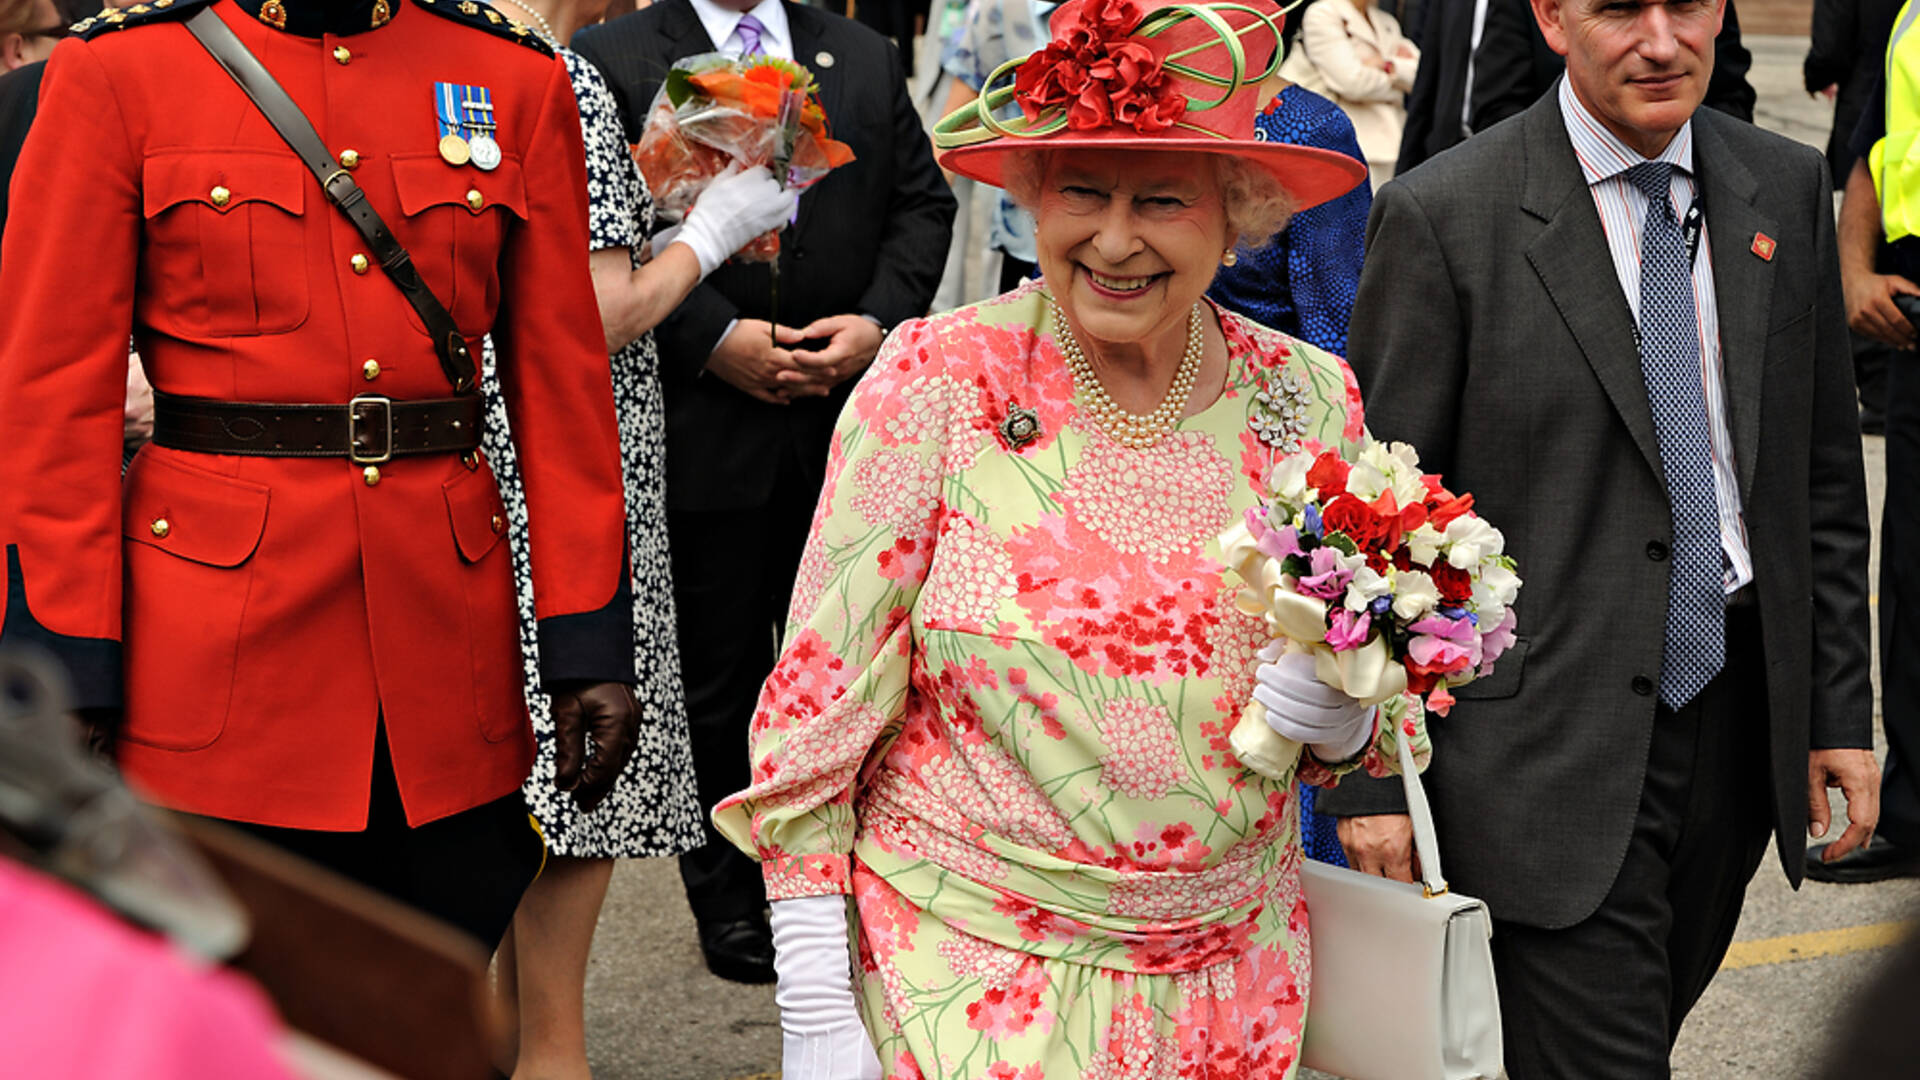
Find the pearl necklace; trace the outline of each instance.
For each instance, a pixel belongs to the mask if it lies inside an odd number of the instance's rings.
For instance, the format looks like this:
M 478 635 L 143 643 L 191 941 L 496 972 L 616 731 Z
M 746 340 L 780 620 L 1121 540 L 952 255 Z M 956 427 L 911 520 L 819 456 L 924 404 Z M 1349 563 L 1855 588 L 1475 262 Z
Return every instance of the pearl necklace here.
M 538 11 L 518 0 L 508 0 L 517 8 L 531 17 L 535 31 L 550 45 L 557 47 L 559 43 L 552 26 L 545 16 Z
M 1144 415 L 1123 410 L 1110 396 L 1078 342 L 1057 301 L 1052 306 L 1056 330 L 1056 342 L 1066 361 L 1075 383 L 1085 398 L 1087 412 L 1097 425 L 1115 442 L 1136 450 L 1151 449 L 1178 425 L 1196 382 L 1204 351 L 1203 321 L 1198 303 L 1190 309 L 1187 344 L 1179 367 L 1165 397 L 1157 408 Z

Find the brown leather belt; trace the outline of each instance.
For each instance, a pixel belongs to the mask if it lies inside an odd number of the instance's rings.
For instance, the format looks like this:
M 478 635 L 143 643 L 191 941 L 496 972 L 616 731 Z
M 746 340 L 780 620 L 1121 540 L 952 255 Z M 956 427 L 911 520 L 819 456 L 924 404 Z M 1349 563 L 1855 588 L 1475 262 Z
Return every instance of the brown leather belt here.
M 362 395 L 345 404 L 291 404 L 234 402 L 179 396 L 155 390 L 154 443 L 167 448 L 211 454 L 276 457 L 346 457 L 356 463 L 377 464 L 398 456 L 467 452 L 479 447 L 482 403 L 478 396 L 430 400 L 396 401 L 378 395 Z

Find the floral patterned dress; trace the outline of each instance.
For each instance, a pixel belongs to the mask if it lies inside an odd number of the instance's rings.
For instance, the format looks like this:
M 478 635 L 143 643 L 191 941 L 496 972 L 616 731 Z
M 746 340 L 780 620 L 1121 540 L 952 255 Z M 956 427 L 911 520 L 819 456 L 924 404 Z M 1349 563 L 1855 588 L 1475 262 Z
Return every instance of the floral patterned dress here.
M 1215 537 L 1250 505 L 1276 447 L 1340 445 L 1363 431 L 1357 388 L 1340 360 L 1222 311 L 1231 368 L 1223 396 L 1145 453 L 1118 446 L 1085 419 L 1055 339 L 1044 283 L 1032 282 L 992 301 L 898 328 L 850 399 L 830 448 L 829 472 L 795 590 L 785 652 L 765 686 L 753 727 L 754 784 L 716 809 L 721 831 L 762 860 L 770 898 L 853 894 L 863 1015 L 889 1076 L 1039 1080 L 1178 1077 L 1289 1078 L 1307 1008 L 1309 958 L 1291 777 L 1270 780 L 1240 765 L 1226 740 L 1250 694 L 1263 623 L 1236 610 Z M 1357 762 L 1383 775 L 1395 753 L 1388 724 Z M 1038 437 L 1009 440 L 1011 411 L 1037 414 Z M 1296 768 L 1307 782 L 1332 783 L 1336 772 L 1308 756 Z

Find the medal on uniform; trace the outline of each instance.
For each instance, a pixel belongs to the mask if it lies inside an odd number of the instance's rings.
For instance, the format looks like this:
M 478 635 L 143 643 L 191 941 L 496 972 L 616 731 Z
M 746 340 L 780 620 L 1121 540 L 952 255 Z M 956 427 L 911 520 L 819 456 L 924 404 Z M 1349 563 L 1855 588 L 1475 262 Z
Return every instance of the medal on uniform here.
M 452 83 L 435 83 L 439 138 L 438 149 L 441 156 L 448 164 L 457 167 L 466 165 L 472 157 L 470 144 L 464 134 L 461 114 L 458 107 L 459 94 L 464 88 Z
M 469 141 L 472 163 L 480 169 L 490 171 L 498 167 L 502 159 L 502 153 L 496 141 L 483 131 L 471 137 Z
M 482 170 L 490 171 L 498 167 L 502 159 L 502 152 L 492 133 L 496 128 L 490 88 L 476 86 L 461 86 L 462 125 L 470 148 L 472 163 Z

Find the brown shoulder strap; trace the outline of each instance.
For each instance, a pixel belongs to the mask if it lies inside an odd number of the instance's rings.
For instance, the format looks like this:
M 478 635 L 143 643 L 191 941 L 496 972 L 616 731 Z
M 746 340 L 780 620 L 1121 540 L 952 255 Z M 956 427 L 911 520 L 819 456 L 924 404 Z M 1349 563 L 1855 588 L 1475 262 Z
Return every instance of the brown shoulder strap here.
M 429 331 L 443 370 L 457 394 L 475 393 L 476 368 L 465 339 L 450 314 L 420 276 L 407 251 L 396 239 L 347 171 L 340 167 L 297 104 L 209 6 L 188 17 L 184 25 L 251 99 L 283 139 L 315 175 L 329 200 L 348 217 L 370 248 L 383 270 L 401 291 Z

